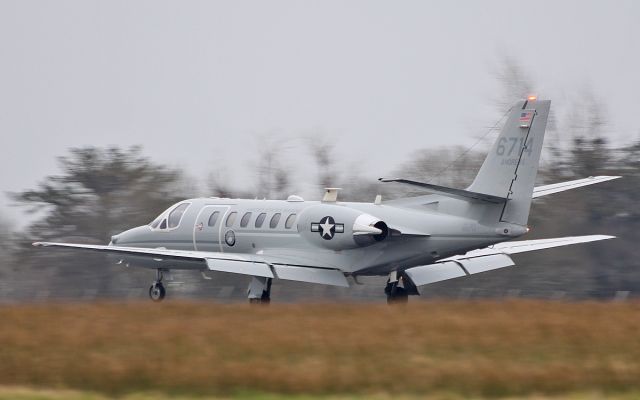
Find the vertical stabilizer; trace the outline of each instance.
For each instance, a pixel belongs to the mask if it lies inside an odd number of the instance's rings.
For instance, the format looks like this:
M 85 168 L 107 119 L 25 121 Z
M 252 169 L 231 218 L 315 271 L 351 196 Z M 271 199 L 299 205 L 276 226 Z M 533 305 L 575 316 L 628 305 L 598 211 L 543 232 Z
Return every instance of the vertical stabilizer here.
M 498 138 L 480 169 L 478 174 L 468 190 L 489 195 L 508 198 L 501 212 L 500 221 L 523 225 L 527 224 L 533 191 L 539 163 L 550 106 L 550 100 L 537 100 L 532 98 L 525 101 L 520 101 L 513 106 L 508 119 Z

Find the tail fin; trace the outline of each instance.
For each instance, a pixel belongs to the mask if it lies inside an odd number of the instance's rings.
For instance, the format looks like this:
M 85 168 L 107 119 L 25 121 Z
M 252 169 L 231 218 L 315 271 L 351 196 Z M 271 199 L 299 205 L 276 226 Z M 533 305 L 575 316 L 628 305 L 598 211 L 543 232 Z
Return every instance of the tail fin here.
M 550 100 L 540 100 L 530 99 L 516 103 L 512 108 L 509 117 L 498 138 L 481 167 L 474 181 L 467 190 L 499 197 L 505 197 L 510 199 L 504 203 L 500 217 L 500 221 L 523 225 L 527 223 L 544 137 L 550 106 Z

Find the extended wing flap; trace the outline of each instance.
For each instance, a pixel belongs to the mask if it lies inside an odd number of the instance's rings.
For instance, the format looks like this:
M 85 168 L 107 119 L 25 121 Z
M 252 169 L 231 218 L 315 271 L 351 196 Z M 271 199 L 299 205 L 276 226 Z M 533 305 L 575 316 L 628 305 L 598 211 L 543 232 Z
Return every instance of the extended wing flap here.
M 476 257 L 458 260 L 458 261 L 470 275 L 515 265 L 512 259 L 507 254 L 497 254 L 480 257 Z
M 413 283 L 417 286 L 429 284 L 437 282 L 456 278 L 466 276 L 465 272 L 458 263 L 451 261 L 410 268 L 405 271 Z
M 274 265 L 273 267 L 279 279 L 298 281 L 312 283 L 322 284 L 335 286 L 348 287 L 349 285 L 343 273 L 337 270 L 316 268 L 303 267 L 283 265 Z
M 405 272 L 416 286 L 424 285 L 479 273 L 497 269 L 514 265 L 510 257 L 504 254 L 495 254 L 492 255 L 447 261 L 423 266 L 414 267 L 406 270 Z
M 219 259 L 207 258 L 206 261 L 208 269 L 212 271 L 235 273 L 254 276 L 258 276 L 270 278 L 274 277 L 273 273 L 267 264 L 247 261 L 225 260 Z
M 551 194 L 586 186 L 599 183 L 616 179 L 621 178 L 620 176 L 596 176 L 583 179 L 574 180 L 565 182 L 535 187 L 533 193 L 532 198 L 536 198 L 544 196 Z

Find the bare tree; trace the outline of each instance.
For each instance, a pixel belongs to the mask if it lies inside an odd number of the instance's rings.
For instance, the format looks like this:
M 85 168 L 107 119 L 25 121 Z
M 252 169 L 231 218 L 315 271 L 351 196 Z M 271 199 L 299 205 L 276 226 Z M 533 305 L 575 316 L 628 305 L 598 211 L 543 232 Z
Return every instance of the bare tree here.
M 504 112 L 516 101 L 526 98 L 534 93 L 535 86 L 532 79 L 515 59 L 508 55 L 504 55 L 502 58 L 498 67 L 495 71 L 494 75 L 499 84 L 501 89 L 494 101 L 496 107 L 500 112 Z
M 46 287 L 55 279 L 66 281 L 72 287 L 76 283 L 82 282 L 82 278 L 99 280 L 102 287 L 119 287 L 124 284 L 115 282 L 132 278 L 130 274 L 112 274 L 113 268 L 101 254 L 87 254 L 81 257 L 69 252 L 34 251 L 30 244 L 34 241 L 81 241 L 104 244 L 109 242 L 111 235 L 132 227 L 148 223 L 171 204 L 194 195 L 183 191 L 181 171 L 154 163 L 141 154 L 141 148 L 135 147 L 129 149 L 86 147 L 71 149 L 68 154 L 59 158 L 61 174 L 46 177 L 37 188 L 13 194 L 14 200 L 32 211 L 40 211 L 43 216 L 33 222 L 21 236 L 19 256 L 22 270 L 27 272 L 31 268 L 35 274 L 45 273 L 48 277 L 37 281 Z M 100 266 L 97 271 L 86 268 L 93 265 Z
M 416 180 L 429 182 L 452 187 L 464 188 L 471 183 L 484 159 L 485 155 L 479 151 L 466 149 L 461 146 L 454 146 L 435 149 L 423 149 L 415 151 L 411 157 L 409 157 L 410 161 L 406 162 L 399 167 L 394 175 L 405 177 Z M 404 195 L 413 195 L 424 194 L 424 191 L 411 189 L 406 187 L 400 188 L 397 189 Z
M 251 198 L 256 197 L 256 194 L 247 189 L 235 187 L 230 181 L 232 179 L 232 175 L 223 167 L 219 167 L 214 171 L 209 173 L 207 179 L 208 195 L 213 197 L 228 198 Z
M 255 197 L 272 198 L 286 198 L 292 182 L 291 173 L 292 168 L 287 159 L 287 152 L 296 146 L 292 141 L 275 135 L 266 135 L 258 138 L 257 142 L 259 146 L 257 150 L 256 172 L 257 184 L 255 192 Z
M 185 188 L 181 183 L 183 176 L 181 172 L 154 163 L 141 155 L 141 148 L 135 147 L 125 150 L 115 147 L 105 148 L 88 147 L 71 149 L 69 154 L 58 159 L 63 174 L 46 177 L 37 189 L 27 190 L 12 196 L 19 204 L 31 211 L 46 210 L 44 218 L 37 221 L 29 227 L 30 236 L 43 240 L 72 235 L 82 236 L 100 242 L 108 241 L 111 235 L 133 225 L 141 225 L 150 221 L 159 213 L 173 202 L 193 194 L 181 191 Z
M 0 215 L 0 243 L 2 244 L 0 247 L 0 277 L 4 275 L 8 271 L 14 268 L 13 264 L 14 250 L 14 243 L 13 226 L 9 220 Z
M 336 186 L 339 176 L 339 175 L 336 169 L 336 162 L 333 155 L 335 151 L 335 144 L 331 141 L 321 132 L 315 132 L 309 136 L 307 140 L 309 150 L 315 163 L 317 176 L 317 184 L 321 190 L 327 187 Z

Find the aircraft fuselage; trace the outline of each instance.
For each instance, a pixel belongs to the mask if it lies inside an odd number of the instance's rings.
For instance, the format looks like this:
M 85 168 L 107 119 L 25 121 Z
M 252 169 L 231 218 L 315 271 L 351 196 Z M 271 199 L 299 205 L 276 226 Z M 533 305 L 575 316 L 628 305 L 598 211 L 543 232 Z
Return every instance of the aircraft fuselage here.
M 151 224 L 134 228 L 113 237 L 112 243 L 119 246 L 266 255 L 275 256 L 284 261 L 295 260 L 293 264 L 303 262 L 322 268 L 335 268 L 349 274 L 360 275 L 386 275 L 392 270 L 431 263 L 436 260 L 509 239 L 524 233 L 523 228 L 514 230 L 512 225 L 484 224 L 476 218 L 467 218 L 440 212 L 437 207 L 438 197 L 433 195 L 433 200 L 424 204 L 407 206 L 367 203 L 304 201 L 300 199 L 288 200 L 253 200 L 204 198 L 190 199 L 180 203 L 186 205 L 180 218 L 170 216 L 176 205 L 166 211 Z M 158 263 L 164 264 L 161 268 L 189 268 L 189 261 L 153 260 L 131 257 L 124 259 L 127 263 L 150 268 L 159 268 Z M 503 229 L 508 225 L 511 230 L 507 236 Z

